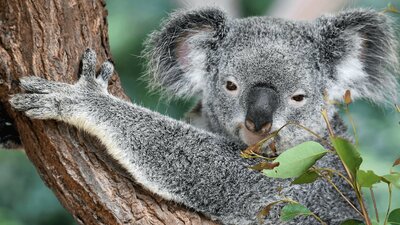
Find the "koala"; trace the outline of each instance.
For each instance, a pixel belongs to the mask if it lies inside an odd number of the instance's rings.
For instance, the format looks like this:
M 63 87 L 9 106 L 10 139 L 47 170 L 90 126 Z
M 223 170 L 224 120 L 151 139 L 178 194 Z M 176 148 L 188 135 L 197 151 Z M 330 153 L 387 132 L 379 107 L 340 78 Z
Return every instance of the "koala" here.
M 310 184 L 292 186 L 291 179 L 273 179 L 248 168 L 254 162 L 240 157 L 240 150 L 257 142 L 289 122 L 295 122 L 305 126 L 324 137 L 328 137 L 326 125 L 320 113 L 325 108 L 335 134 L 345 135 L 346 129 L 334 106 L 326 101 L 326 97 L 339 102 L 347 89 L 351 91 L 353 99 L 364 98 L 376 102 L 393 101 L 399 89 L 395 74 L 398 66 L 394 33 L 387 16 L 373 11 L 358 9 L 341 12 L 335 15 L 327 15 L 310 22 L 299 22 L 267 17 L 255 17 L 239 19 L 228 18 L 220 9 L 207 8 L 190 11 L 180 11 L 173 13 L 163 23 L 160 29 L 151 34 L 145 45 L 145 55 L 148 60 L 148 72 L 146 76 L 152 87 L 163 92 L 167 98 L 198 98 L 198 104 L 188 115 L 188 122 L 179 121 L 117 98 L 107 92 L 108 80 L 113 72 L 112 64 L 105 61 L 96 77 L 96 54 L 88 48 L 83 55 L 81 77 L 75 84 L 67 84 L 43 79 L 35 76 L 25 77 L 20 80 L 21 88 L 28 92 L 11 96 L 10 102 L 14 109 L 23 112 L 32 119 L 55 119 L 75 126 L 97 137 L 106 147 L 108 154 L 119 162 L 138 183 L 164 198 L 182 204 L 224 224 L 258 224 L 257 215 L 269 203 L 289 197 L 305 205 L 328 224 L 340 224 L 344 219 L 361 218 L 324 179 Z M 278 154 L 288 148 L 308 140 L 320 141 L 298 127 L 288 126 L 281 131 L 275 139 Z M 264 220 L 264 224 L 320 224 L 312 217 L 299 217 L 290 222 L 282 222 L 279 218 L 279 209 L 282 205 L 275 206 Z M 319 161 L 319 166 L 343 170 L 338 158 L 333 154 L 328 154 Z M 334 181 L 339 188 L 352 202 L 356 202 L 356 196 L 344 181 L 336 177 Z

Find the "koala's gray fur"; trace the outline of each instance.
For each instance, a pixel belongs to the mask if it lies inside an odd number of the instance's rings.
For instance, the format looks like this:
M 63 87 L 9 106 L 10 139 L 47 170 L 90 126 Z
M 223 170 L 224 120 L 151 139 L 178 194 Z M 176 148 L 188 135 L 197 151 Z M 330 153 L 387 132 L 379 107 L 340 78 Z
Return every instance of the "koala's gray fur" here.
M 112 73 L 112 65 L 106 62 L 102 67 L 100 76 L 95 76 L 95 53 L 89 49 L 84 54 L 82 76 L 76 84 L 72 85 L 49 81 L 36 77 L 21 78 L 21 86 L 30 93 L 14 95 L 10 101 L 14 108 L 35 119 L 57 119 L 81 128 L 98 137 L 105 145 L 109 154 L 117 160 L 140 183 L 152 191 L 167 199 L 181 203 L 225 224 L 257 224 L 256 214 L 267 204 L 285 197 L 289 197 L 304 204 L 329 224 L 338 224 L 347 218 L 361 218 L 330 185 L 321 180 L 305 185 L 291 185 L 289 179 L 271 179 L 247 167 L 254 162 L 240 158 L 239 153 L 254 136 L 248 136 L 243 125 L 249 107 L 248 94 L 256 87 L 267 87 L 275 92 L 279 102 L 273 114 L 272 131 L 290 121 L 299 123 L 327 137 L 325 125 L 320 114 L 321 109 L 327 109 L 334 131 L 341 136 L 347 130 L 337 115 L 337 110 L 324 100 L 324 91 L 334 100 L 340 100 L 346 89 L 351 90 L 354 98 L 365 98 L 379 102 L 397 95 L 398 86 L 394 73 L 398 66 L 395 41 L 391 27 L 385 16 L 370 10 L 354 10 L 320 18 L 313 22 L 296 22 L 266 17 L 231 19 L 218 9 L 204 9 L 193 11 L 173 13 L 163 24 L 161 30 L 153 33 L 146 44 L 146 55 L 149 60 L 149 79 L 153 87 L 166 90 L 167 96 L 184 97 L 197 96 L 201 101 L 190 117 L 200 128 L 167 117 L 119 99 L 109 94 L 106 89 L 108 80 Z M 279 152 L 307 140 L 316 139 L 304 131 L 295 127 L 284 128 L 276 140 Z M 295 221 L 284 223 L 279 220 L 279 206 L 274 208 L 265 220 L 265 224 L 319 224 L 313 217 L 299 217 Z M 319 166 L 343 170 L 335 155 L 327 155 L 319 162 Z M 353 203 L 356 199 L 350 188 L 343 180 L 335 177 L 334 181 Z M 235 81 L 239 89 L 229 93 L 225 87 L 228 78 Z M 300 102 L 294 102 L 291 97 L 299 92 L 306 98 Z

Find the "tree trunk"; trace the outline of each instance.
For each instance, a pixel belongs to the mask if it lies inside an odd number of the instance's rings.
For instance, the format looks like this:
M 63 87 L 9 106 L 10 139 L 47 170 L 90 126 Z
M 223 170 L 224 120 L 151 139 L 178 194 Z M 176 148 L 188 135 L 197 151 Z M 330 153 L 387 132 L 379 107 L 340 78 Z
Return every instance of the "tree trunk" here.
M 99 144 L 97 140 L 65 124 L 54 121 L 31 120 L 19 113 L 14 112 L 8 103 L 9 96 L 20 91 L 18 87 L 18 77 L 34 74 L 52 80 L 74 83 L 78 78 L 80 57 L 85 49 L 89 47 L 97 51 L 99 63 L 110 57 L 107 28 L 105 4 L 104 0 L 87 0 L 83 1 L 69 0 L 41 0 L 37 1 L 23 0 L 0 0 L 0 118 L 6 118 L 13 123 L 29 158 L 34 164 L 43 180 L 54 192 L 59 200 L 80 224 L 106 224 L 110 225 L 127 224 L 216 224 L 202 216 L 153 195 L 135 183 L 111 158 L 104 154 L 104 147 Z M 127 99 L 121 88 L 119 79 L 115 74 L 111 81 L 110 92 L 117 96 Z

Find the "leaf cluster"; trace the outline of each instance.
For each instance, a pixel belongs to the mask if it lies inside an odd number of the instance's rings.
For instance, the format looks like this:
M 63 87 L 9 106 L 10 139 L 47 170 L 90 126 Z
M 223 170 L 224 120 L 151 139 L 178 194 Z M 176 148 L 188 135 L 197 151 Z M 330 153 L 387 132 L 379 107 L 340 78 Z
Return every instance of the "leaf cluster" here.
M 391 199 L 393 188 L 400 188 L 400 172 L 396 172 L 393 168 L 400 165 L 400 158 L 395 160 L 389 173 L 384 175 L 378 175 L 372 170 L 361 170 L 360 166 L 363 160 L 357 146 L 359 141 L 356 139 L 356 145 L 341 137 L 335 136 L 330 126 L 326 111 L 321 111 L 328 128 L 329 140 L 327 141 L 322 139 L 319 135 L 307 128 L 299 124 L 293 123 L 288 123 L 278 130 L 272 133 L 265 139 L 241 152 L 241 156 L 245 158 L 262 158 L 264 161 L 250 168 L 260 171 L 265 175 L 269 177 L 282 179 L 293 178 L 292 185 L 300 185 L 314 182 L 319 179 L 325 180 L 350 204 L 352 208 L 364 218 L 364 222 L 355 220 L 348 220 L 343 222 L 342 225 L 379 225 L 378 211 L 373 193 L 373 187 L 380 183 L 388 185 L 389 199 L 386 215 L 382 224 L 400 225 L 400 208 L 391 210 Z M 264 143 L 278 135 L 279 131 L 289 125 L 294 125 L 300 127 L 317 137 L 327 148 L 324 147 L 319 143 L 312 141 L 305 142 L 286 150 L 275 158 L 268 158 L 261 155 L 260 150 Z M 282 200 L 270 203 L 259 214 L 260 220 L 269 214 L 274 205 L 281 203 L 288 203 L 280 210 L 280 217 L 282 221 L 289 221 L 298 216 L 312 216 L 322 224 L 326 224 L 323 220 L 305 206 L 291 199 L 284 197 Z M 330 168 L 318 168 L 315 163 L 328 153 L 337 155 L 344 168 L 346 173 Z M 357 208 L 332 181 L 333 176 L 338 176 L 346 181 L 353 189 L 357 197 L 360 208 Z M 362 188 L 366 188 L 370 189 L 376 215 L 376 219 L 372 221 L 364 204 L 364 198 L 362 194 Z M 348 107 L 352 102 L 350 91 L 346 91 L 343 97 L 345 110 L 346 114 L 351 118 Z M 351 121 L 355 135 L 357 137 L 354 121 Z

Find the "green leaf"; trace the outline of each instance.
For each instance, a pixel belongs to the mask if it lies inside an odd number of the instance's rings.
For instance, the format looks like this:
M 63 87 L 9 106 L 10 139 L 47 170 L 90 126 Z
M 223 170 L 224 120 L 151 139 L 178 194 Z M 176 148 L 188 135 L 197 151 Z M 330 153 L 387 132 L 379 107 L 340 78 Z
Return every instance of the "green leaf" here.
M 373 220 L 371 221 L 372 225 L 381 225 L 375 220 Z
M 392 224 L 393 225 L 399 225 L 400 223 L 400 208 L 399 208 L 392 210 L 389 215 L 388 218 L 388 223 Z
M 385 175 L 381 177 L 383 182 L 389 183 L 396 187 L 396 188 L 400 188 L 400 173 L 396 173 L 398 172 L 394 173 L 393 173 Z
M 355 146 L 348 141 L 342 138 L 338 137 L 335 137 L 330 139 L 336 151 L 341 159 L 344 163 L 353 177 L 355 178 L 358 170 L 362 162 L 362 159 L 359 152 L 355 147 Z
M 317 142 L 308 141 L 296 146 L 285 151 L 276 158 L 273 162 L 279 162 L 279 166 L 276 167 L 271 170 L 263 170 L 264 174 L 269 177 L 280 178 L 292 178 L 297 177 L 301 175 L 307 171 L 310 167 L 314 165 L 317 160 L 327 153 L 326 149 Z
M 283 221 L 288 221 L 292 220 L 296 217 L 302 215 L 312 215 L 312 212 L 306 207 L 300 204 L 296 203 L 292 203 L 287 205 L 286 205 L 282 208 L 281 213 L 280 219 Z
M 398 14 L 400 13 L 399 11 L 393 4 L 389 3 L 388 4 L 385 10 L 384 11 L 384 12 L 388 12 Z
M 341 223 L 340 225 L 365 225 L 364 223 L 358 220 L 350 219 L 351 220 L 347 220 Z
M 359 170 L 357 173 L 357 181 L 361 187 L 365 187 L 369 188 L 373 185 L 380 182 L 381 181 L 381 177 L 377 175 L 372 171 L 370 170 L 366 171 L 362 170 Z
M 291 184 L 302 184 L 311 183 L 318 179 L 319 175 L 314 171 L 306 171 L 305 173 L 295 179 Z

